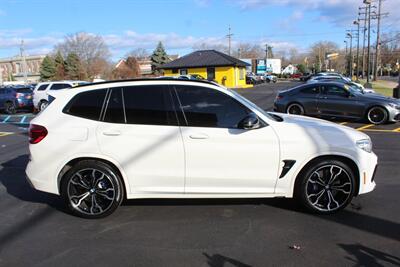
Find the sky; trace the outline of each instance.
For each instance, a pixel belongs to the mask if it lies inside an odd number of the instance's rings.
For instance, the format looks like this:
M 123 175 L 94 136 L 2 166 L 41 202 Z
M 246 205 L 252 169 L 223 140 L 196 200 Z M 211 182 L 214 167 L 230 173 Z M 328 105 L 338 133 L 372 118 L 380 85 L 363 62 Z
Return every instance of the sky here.
M 102 36 L 105 42 L 109 46 L 113 61 L 125 56 L 128 51 L 141 47 L 151 53 L 158 42 L 162 41 L 168 53 L 183 55 L 188 53 L 201 44 L 228 45 L 227 37 L 229 25 L 233 34 L 232 41 L 233 50 L 240 43 L 249 43 L 263 45 L 267 43 L 275 50 L 288 51 L 292 48 L 296 48 L 301 52 L 306 52 L 308 47 L 315 42 L 323 40 L 332 41 L 344 47 L 345 31 L 352 27 L 352 21 L 357 18 L 358 7 L 362 5 L 362 0 L 146 0 L 0 0 L 0 58 L 15 56 L 19 53 L 20 42 L 24 40 L 26 53 L 30 55 L 45 54 L 51 52 L 56 44 L 62 41 L 66 35 L 82 31 Z M 382 23 L 382 32 L 400 30 L 398 7 L 400 0 L 384 0 L 383 5 L 384 12 L 390 12 Z

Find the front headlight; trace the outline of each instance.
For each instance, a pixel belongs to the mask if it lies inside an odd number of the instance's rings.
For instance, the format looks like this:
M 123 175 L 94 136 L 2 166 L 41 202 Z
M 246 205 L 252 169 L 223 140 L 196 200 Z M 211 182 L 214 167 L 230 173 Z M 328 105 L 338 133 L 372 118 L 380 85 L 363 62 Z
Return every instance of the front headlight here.
M 357 146 L 367 152 L 370 153 L 372 152 L 372 143 L 370 139 L 360 139 L 362 140 L 358 140 L 356 143 Z

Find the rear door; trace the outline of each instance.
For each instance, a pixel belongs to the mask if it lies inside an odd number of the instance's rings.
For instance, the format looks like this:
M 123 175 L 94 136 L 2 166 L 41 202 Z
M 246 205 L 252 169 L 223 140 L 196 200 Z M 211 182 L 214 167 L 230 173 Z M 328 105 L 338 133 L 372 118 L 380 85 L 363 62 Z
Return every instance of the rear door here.
M 184 151 L 182 138 L 178 124 L 177 117 L 172 105 L 170 90 L 167 85 L 138 85 L 110 89 L 104 113 L 97 129 L 97 136 L 100 148 L 103 154 L 114 159 L 121 165 L 129 180 L 130 193 L 137 194 L 162 193 L 166 194 L 183 193 L 184 189 Z
M 305 114 L 310 115 L 317 115 L 318 111 L 317 104 L 320 93 L 320 87 L 317 85 L 309 85 L 304 88 L 300 89 L 298 95 L 296 95 L 297 99 L 303 106 L 305 110 Z
M 357 96 L 352 96 L 348 90 L 342 86 L 337 84 L 327 84 L 321 85 L 322 95 L 321 93 L 318 102 L 318 108 L 321 115 L 324 116 L 340 117 L 349 118 L 358 118 L 362 112 L 363 106 L 358 100 Z

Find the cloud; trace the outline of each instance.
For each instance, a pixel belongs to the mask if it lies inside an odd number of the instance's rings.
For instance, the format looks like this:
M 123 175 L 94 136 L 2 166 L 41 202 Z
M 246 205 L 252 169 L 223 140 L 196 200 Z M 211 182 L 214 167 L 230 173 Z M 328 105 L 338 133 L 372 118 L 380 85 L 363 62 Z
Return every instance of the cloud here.
M 352 21 L 357 18 L 358 12 L 358 7 L 363 5 L 361 0 L 301 0 L 303 1 L 295 0 L 232 0 L 241 8 L 247 10 L 257 9 L 269 6 L 285 6 L 306 12 L 314 11 L 317 12 L 317 19 L 332 23 L 337 26 L 351 25 Z M 390 11 L 390 16 L 385 20 L 390 21 L 397 21 L 400 17 L 400 13 L 395 11 L 398 9 L 398 0 L 387 0 L 383 2 L 383 10 Z
M 159 40 L 163 43 L 167 51 L 171 53 L 186 53 L 192 50 L 201 47 L 202 43 L 209 47 L 214 47 L 219 48 L 227 46 L 227 39 L 223 37 L 207 36 L 197 37 L 189 35 L 181 35 L 173 32 L 169 33 L 141 33 L 131 30 L 124 31 L 126 32 L 103 35 L 102 36 L 109 48 L 113 59 L 118 59 L 130 51 L 139 48 L 145 49 L 150 52 L 154 50 Z M 55 45 L 63 41 L 64 36 L 59 33 L 54 33 L 44 36 L 33 37 L 35 33 L 29 29 L 18 29 L 16 30 L 0 30 L 0 50 L 9 51 L 16 53 L 19 49 L 22 40 L 24 40 L 25 47 L 27 54 L 46 54 L 52 51 Z M 267 43 L 274 47 L 274 51 L 283 50 L 288 50 L 296 46 L 294 43 L 287 42 L 275 41 L 259 38 L 260 39 L 248 40 L 245 41 L 254 44 L 263 44 Z M 237 49 L 241 41 L 235 38 L 232 42 L 232 50 Z M 5 55 L 9 57 L 14 55 Z
M 209 6 L 211 1 L 209 0 L 193 0 L 196 5 L 200 7 L 207 7 Z

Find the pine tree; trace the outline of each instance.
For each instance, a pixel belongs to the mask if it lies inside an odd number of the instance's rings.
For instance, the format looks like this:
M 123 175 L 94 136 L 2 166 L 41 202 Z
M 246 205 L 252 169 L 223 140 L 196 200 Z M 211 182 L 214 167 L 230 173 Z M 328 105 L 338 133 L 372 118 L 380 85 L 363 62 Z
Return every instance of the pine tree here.
M 152 69 L 154 73 L 158 74 L 159 73 L 158 68 L 162 65 L 169 62 L 170 60 L 163 46 L 162 42 L 159 42 L 156 48 L 151 56 L 152 65 Z
M 64 80 L 66 75 L 65 64 L 64 58 L 63 57 L 60 51 L 57 51 L 55 58 L 54 57 L 55 67 L 56 71 L 54 76 L 54 80 Z
M 77 54 L 75 53 L 69 53 L 65 62 L 66 77 L 69 79 L 74 80 L 84 80 L 86 77 L 84 69 L 80 60 Z
M 40 71 L 40 79 L 41 81 L 45 81 L 53 79 L 56 73 L 55 63 L 53 59 L 49 56 L 46 56 L 43 60 L 41 64 Z

